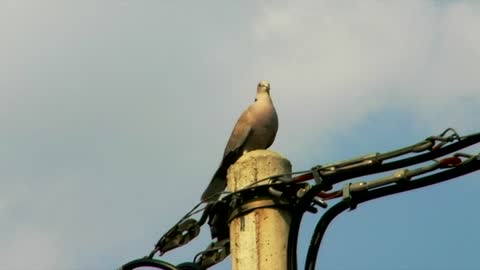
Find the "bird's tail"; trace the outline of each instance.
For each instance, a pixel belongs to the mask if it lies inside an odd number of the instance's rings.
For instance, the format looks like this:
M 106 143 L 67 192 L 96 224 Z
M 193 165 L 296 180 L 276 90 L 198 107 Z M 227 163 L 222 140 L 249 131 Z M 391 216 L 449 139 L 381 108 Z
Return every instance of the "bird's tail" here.
M 217 170 L 215 174 L 204 192 L 203 193 L 201 197 L 202 202 L 203 201 L 213 201 L 217 200 L 220 196 L 221 192 L 225 189 L 226 185 L 226 170 L 224 166 L 220 166 Z

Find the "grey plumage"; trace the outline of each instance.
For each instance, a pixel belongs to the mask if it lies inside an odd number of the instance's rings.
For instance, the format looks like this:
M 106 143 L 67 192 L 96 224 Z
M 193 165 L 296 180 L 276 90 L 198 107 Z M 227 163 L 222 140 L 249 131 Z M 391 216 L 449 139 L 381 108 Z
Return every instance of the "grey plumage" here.
M 201 200 L 217 200 L 220 194 L 226 187 L 226 176 L 229 166 L 236 162 L 239 157 L 245 153 L 253 150 L 262 149 L 266 149 L 271 146 L 275 138 L 278 128 L 278 118 L 270 96 L 270 84 L 265 81 L 261 81 L 258 85 L 256 98 L 254 103 L 249 106 L 241 115 L 236 124 L 227 143 L 221 163 L 208 186 L 202 195 Z

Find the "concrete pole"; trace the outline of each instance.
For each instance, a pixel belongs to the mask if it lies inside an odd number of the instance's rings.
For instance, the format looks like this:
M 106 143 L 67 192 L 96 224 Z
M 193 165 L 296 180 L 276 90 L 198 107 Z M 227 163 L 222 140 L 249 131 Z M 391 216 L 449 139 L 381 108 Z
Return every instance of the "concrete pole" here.
M 245 215 L 233 219 L 230 225 L 230 244 L 233 270 L 286 270 L 287 264 L 287 249 L 289 228 L 291 217 L 287 210 L 275 208 L 259 208 Z M 243 155 L 236 163 L 229 168 L 227 176 L 229 191 L 235 191 L 241 189 L 251 184 L 256 181 L 266 177 L 291 172 L 291 165 L 289 161 L 278 154 L 274 152 L 266 150 L 256 150 Z M 268 180 L 259 184 L 267 184 Z

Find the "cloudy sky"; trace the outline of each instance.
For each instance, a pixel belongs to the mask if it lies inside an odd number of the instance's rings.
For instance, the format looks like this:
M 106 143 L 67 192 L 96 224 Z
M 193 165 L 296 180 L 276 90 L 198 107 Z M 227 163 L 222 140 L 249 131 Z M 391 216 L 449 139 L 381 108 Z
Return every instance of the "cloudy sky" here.
M 111 269 L 148 253 L 161 235 L 197 202 L 218 164 L 230 131 L 241 111 L 253 101 L 258 80 L 269 80 L 281 127 L 272 148 L 287 157 L 298 170 L 372 152 L 382 152 L 415 143 L 448 127 L 455 127 L 461 135 L 480 131 L 480 3 L 476 1 L 287 1 L 187 2 L 155 0 L 55 1 L 2 0 L 0 8 L 0 269 L 76 270 L 93 269 Z M 480 219 L 477 214 L 480 174 L 476 173 L 454 181 L 369 203 L 336 219 L 328 231 L 319 256 L 318 269 L 477 269 Z M 164 259 L 176 264 L 190 260 L 210 242 L 206 226 L 199 239 L 166 255 Z M 299 254 L 304 257 L 310 232 L 320 215 L 310 215 L 303 223 Z M 213 269 L 229 269 L 228 260 Z M 469 150 L 478 153 L 479 147 Z

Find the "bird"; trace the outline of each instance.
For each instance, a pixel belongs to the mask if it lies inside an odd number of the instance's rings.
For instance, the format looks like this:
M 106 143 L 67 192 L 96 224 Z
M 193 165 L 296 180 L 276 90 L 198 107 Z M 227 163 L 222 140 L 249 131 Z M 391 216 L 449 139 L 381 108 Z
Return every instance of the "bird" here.
M 235 124 L 225 148 L 222 160 L 211 181 L 201 196 L 201 201 L 214 201 L 218 199 L 221 193 L 225 188 L 227 184 L 226 176 L 228 168 L 233 164 L 244 154 L 251 151 L 261 149 L 266 149 L 271 146 L 275 139 L 278 128 L 278 117 L 270 95 L 270 83 L 266 81 L 260 81 L 258 84 L 255 102 L 248 107 L 241 115 Z

